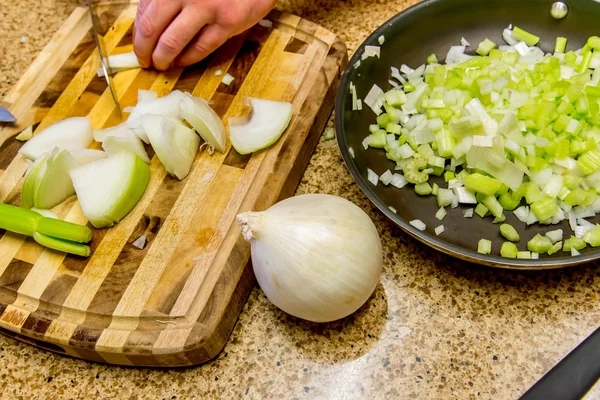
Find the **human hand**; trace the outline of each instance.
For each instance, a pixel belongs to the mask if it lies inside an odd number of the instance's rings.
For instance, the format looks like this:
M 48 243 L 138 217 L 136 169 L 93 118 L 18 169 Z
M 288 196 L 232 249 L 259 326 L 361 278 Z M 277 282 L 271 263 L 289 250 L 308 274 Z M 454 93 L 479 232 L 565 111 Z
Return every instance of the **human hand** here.
M 202 60 L 231 37 L 239 34 L 251 27 L 267 14 L 275 6 L 276 0 L 140 0 L 134 26 L 134 50 L 142 67 L 146 68 L 152 65 L 160 70 L 166 70 L 174 61 L 177 66 L 187 66 Z

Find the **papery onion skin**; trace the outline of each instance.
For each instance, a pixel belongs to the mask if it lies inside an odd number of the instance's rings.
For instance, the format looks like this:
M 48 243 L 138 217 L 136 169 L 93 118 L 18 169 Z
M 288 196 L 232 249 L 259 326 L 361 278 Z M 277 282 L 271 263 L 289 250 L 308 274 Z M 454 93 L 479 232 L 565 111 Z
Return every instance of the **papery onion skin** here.
M 284 311 L 296 317 L 315 322 L 329 322 L 343 318 L 357 311 L 371 296 L 379 282 L 383 263 L 381 242 L 375 226 L 366 213 L 352 203 L 339 197 L 321 194 L 309 194 L 291 198 L 280 202 L 263 212 L 249 212 L 238 215 L 238 221 L 242 227 L 244 237 L 251 242 L 252 261 L 256 277 L 262 289 L 271 302 Z

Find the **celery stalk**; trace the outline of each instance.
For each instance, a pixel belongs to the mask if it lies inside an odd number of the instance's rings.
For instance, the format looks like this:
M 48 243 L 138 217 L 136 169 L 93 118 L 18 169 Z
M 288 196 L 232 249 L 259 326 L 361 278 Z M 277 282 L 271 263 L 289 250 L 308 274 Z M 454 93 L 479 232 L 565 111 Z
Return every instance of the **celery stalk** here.
M 27 236 L 32 236 L 36 230 L 39 220 L 43 218 L 40 214 L 30 210 L 13 206 L 6 204 L 0 204 L 0 229 Z
M 518 249 L 516 245 L 514 243 L 508 242 L 504 242 L 501 247 L 500 253 L 502 257 L 509 258 L 516 258 L 518 253 Z
M 573 249 L 578 250 L 578 251 L 584 249 L 586 246 L 586 242 L 582 239 L 578 238 L 572 235 L 569 239 L 565 240 L 563 247 L 563 251 L 568 252 L 569 252 Z
M 508 224 L 502 224 L 500 227 L 500 232 L 503 237 L 512 242 L 516 242 L 520 241 L 520 236 L 516 230 L 512 225 Z
M 490 196 L 495 194 L 499 190 L 502 185 L 502 183 L 496 179 L 477 173 L 467 176 L 463 179 L 463 183 L 466 187 L 472 191 L 484 194 Z
M 557 53 L 564 53 L 566 49 L 567 42 L 567 38 L 561 37 L 557 37 L 554 52 Z
M 539 42 L 540 38 L 520 28 L 515 26 L 512 32 L 512 35 L 515 40 L 524 42 L 529 46 L 534 46 Z
M 88 257 L 91 253 L 90 247 L 82 244 L 65 241 L 49 236 L 43 234 L 39 232 L 35 232 L 33 235 L 34 240 L 41 245 L 48 248 L 59 251 L 84 257 Z
M 530 251 L 538 253 L 545 253 L 552 249 L 553 245 L 550 240 L 546 237 L 539 234 L 537 234 L 527 243 L 527 247 Z

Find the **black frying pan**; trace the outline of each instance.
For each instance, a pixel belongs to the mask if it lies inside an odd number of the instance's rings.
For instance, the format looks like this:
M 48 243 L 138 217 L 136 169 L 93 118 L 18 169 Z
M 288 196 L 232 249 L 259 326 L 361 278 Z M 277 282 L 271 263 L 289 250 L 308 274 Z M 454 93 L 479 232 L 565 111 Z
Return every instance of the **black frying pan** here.
M 600 2 L 593 0 L 565 0 L 569 8 L 568 17 L 559 20 L 552 17 L 550 11 L 553 1 L 547 0 L 426 0 L 392 18 L 373 33 L 358 49 L 345 72 L 337 95 L 336 112 L 336 127 L 339 145 L 346 164 L 362 190 L 385 215 L 414 237 L 432 247 L 465 260 L 492 266 L 517 269 L 542 269 L 559 268 L 584 263 L 600 258 L 600 251 L 589 247 L 576 257 L 560 252 L 550 257 L 541 256 L 539 260 L 502 259 L 499 254 L 501 239 L 498 225 L 492 224 L 490 218 L 482 219 L 475 215 L 471 220 L 463 218 L 462 207 L 450 211 L 441 223 L 433 217 L 438 209 L 435 197 L 419 198 L 409 186 L 400 190 L 391 186 L 373 186 L 367 180 L 367 167 L 380 174 L 389 169 L 393 170 L 394 163 L 387 160 L 382 150 L 372 149 L 364 150 L 361 143 L 368 133 L 368 126 L 375 122 L 376 115 L 366 106 L 359 112 L 352 112 L 352 99 L 348 89 L 350 81 L 355 84 L 359 97 L 364 98 L 374 83 L 386 90 L 390 90 L 390 67 L 406 64 L 415 68 L 424 63 L 432 52 L 442 61 L 451 45 L 459 45 L 462 36 L 472 44 L 471 51 L 475 50 L 478 43 L 487 37 L 499 44 L 505 44 L 501 36 L 503 29 L 512 23 L 541 37 L 540 47 L 546 52 L 553 52 L 556 36 L 566 36 L 569 40 L 567 49 L 578 49 L 584 45 L 588 37 L 600 34 Z M 517 228 L 521 236 L 519 250 L 526 250 L 526 242 L 536 234 L 561 227 L 567 236 L 572 234 L 567 221 L 552 228 L 535 225 L 524 227 L 511 212 L 506 212 L 507 222 Z M 370 58 L 362 62 L 358 69 L 353 68 L 353 64 L 360 59 L 366 45 L 378 45 L 378 39 L 382 34 L 386 38 L 381 50 L 381 59 Z M 482 255 L 475 251 L 480 238 L 491 239 L 494 245 L 491 255 Z M 423 233 L 408 223 L 417 218 L 426 223 L 428 229 Z M 441 224 L 445 226 L 446 232 L 439 237 L 435 235 L 434 228 Z M 388 205 L 398 210 L 396 214 L 389 210 Z M 349 148 L 353 149 L 355 157 L 350 157 Z M 590 222 L 600 222 L 600 218 L 596 217 Z

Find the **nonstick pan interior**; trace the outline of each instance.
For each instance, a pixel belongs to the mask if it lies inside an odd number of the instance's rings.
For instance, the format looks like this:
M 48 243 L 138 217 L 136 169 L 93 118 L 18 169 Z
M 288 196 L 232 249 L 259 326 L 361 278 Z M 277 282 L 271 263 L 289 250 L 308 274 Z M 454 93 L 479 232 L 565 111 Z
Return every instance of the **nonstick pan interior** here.
M 382 150 L 372 149 L 364 150 L 362 142 L 369 132 L 368 127 L 375 122 L 376 115 L 365 105 L 362 111 L 352 111 L 352 98 L 348 89 L 351 81 L 356 87 L 358 96 L 363 99 L 375 83 L 385 91 L 390 89 L 390 67 L 406 64 L 414 68 L 426 62 L 427 57 L 433 53 L 442 61 L 451 45 L 459 45 L 462 36 L 470 42 L 472 53 L 482 39 L 489 38 L 497 44 L 504 44 L 501 33 L 510 23 L 542 37 L 539 45 L 546 53 L 553 52 L 556 36 L 568 37 L 568 50 L 575 50 L 582 47 L 590 36 L 600 35 L 600 2 L 592 0 L 577 0 L 565 2 L 569 8 L 568 16 L 560 21 L 552 17 L 550 11 L 553 1 L 542 0 L 428 0 L 408 9 L 394 17 L 379 28 L 360 46 L 345 72 L 337 95 L 336 112 L 336 127 L 339 146 L 348 168 L 363 191 L 383 213 L 414 237 L 434 248 L 469 261 L 492 266 L 517 269 L 542 269 L 559 268 L 592 261 L 600 257 L 600 249 L 586 248 L 581 255 L 574 257 L 562 252 L 549 257 L 540 256 L 538 260 L 505 259 L 499 256 L 499 249 L 502 242 L 498 227 L 490 218 L 482 219 L 475 215 L 472 219 L 463 218 L 463 206 L 453 209 L 448 208 L 448 214 L 441 223 L 434 216 L 438 208 L 435 197 L 418 197 L 410 187 L 399 189 L 381 184 L 374 186 L 367 181 L 367 167 L 380 174 L 388 169 L 393 170 L 395 164 L 387 159 Z M 521 234 L 519 249 L 525 250 L 526 244 L 535 234 L 561 228 L 567 237 L 572 234 L 567 221 L 550 227 L 537 224 L 526 227 L 510 212 L 505 212 L 507 219 Z M 381 59 L 371 58 L 363 60 L 358 68 L 352 67 L 360 58 L 366 45 L 379 45 L 378 39 L 383 34 L 385 41 L 381 48 Z M 480 238 L 493 240 L 492 255 L 483 255 L 475 252 Z M 423 233 L 408 223 L 418 218 L 428 226 Z M 433 230 L 442 223 L 447 231 L 438 237 Z M 587 219 L 594 223 L 600 222 L 600 217 Z M 397 214 L 389 210 L 389 205 L 397 210 Z M 442 188 L 443 178 L 436 181 Z M 354 157 L 350 156 L 349 147 L 354 152 Z

